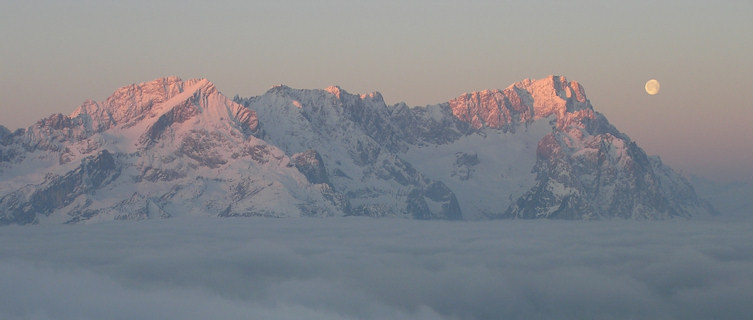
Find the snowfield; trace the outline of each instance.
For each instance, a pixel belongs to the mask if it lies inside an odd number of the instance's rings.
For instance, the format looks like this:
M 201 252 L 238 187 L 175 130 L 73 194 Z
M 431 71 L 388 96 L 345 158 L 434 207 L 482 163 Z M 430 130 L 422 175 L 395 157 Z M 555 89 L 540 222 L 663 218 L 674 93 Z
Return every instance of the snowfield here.
M 742 319 L 750 316 L 753 282 L 753 220 L 724 218 L 659 221 L 533 221 L 515 220 L 447 222 L 354 217 L 348 218 L 231 218 L 225 219 L 193 218 L 73 225 L 5 226 L 0 229 L 0 318 L 6 319 Z

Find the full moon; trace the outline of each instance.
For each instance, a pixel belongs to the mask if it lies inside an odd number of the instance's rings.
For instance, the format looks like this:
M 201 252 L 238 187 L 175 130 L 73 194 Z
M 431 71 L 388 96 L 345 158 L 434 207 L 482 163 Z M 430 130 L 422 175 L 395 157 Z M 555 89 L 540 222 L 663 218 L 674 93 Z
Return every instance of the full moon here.
M 660 89 L 660 82 L 654 79 L 650 79 L 652 80 L 647 81 L 645 85 L 645 91 L 650 95 L 654 95 L 658 93 Z

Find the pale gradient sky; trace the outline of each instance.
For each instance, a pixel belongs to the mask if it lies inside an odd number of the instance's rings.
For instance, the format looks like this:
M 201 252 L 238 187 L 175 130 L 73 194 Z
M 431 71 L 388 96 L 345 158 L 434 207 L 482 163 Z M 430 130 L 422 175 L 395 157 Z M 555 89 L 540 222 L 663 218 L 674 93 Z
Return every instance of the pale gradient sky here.
M 594 107 L 650 154 L 659 154 L 666 163 L 681 172 L 725 180 L 753 178 L 753 0 L 709 1 L 333 1 L 113 1 L 25 1 L 3 0 L 0 4 L 0 123 L 14 131 L 53 113 L 68 114 L 88 98 L 100 101 L 120 87 L 173 74 L 186 79 L 201 77 L 211 79 L 225 95 L 255 96 L 280 83 L 299 88 L 322 88 L 336 84 L 353 93 L 382 92 L 388 103 L 404 101 L 413 106 L 443 102 L 469 91 L 505 87 L 518 80 L 557 74 L 582 83 Z M 643 83 L 653 77 L 661 81 L 661 93 L 651 97 L 643 91 Z

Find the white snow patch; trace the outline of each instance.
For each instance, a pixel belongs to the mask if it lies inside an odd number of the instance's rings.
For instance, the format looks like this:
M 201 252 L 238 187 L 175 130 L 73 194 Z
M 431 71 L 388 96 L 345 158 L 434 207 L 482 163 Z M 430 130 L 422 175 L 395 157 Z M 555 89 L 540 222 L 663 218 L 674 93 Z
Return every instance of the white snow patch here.
M 515 134 L 489 129 L 484 130 L 485 135 L 476 134 L 462 137 L 453 143 L 411 148 L 400 156 L 413 164 L 416 169 L 432 179 L 442 181 L 449 186 L 460 186 L 452 189 L 458 200 L 465 219 L 480 219 L 490 215 L 504 212 L 513 200 L 521 196 L 535 184 L 535 175 L 531 172 L 536 162 L 536 151 L 539 141 L 552 130 L 548 119 L 539 119 L 526 127 L 520 127 Z M 479 163 L 467 169 L 472 170 L 468 180 L 461 180 L 457 175 L 453 176 L 457 155 L 462 153 L 477 155 Z

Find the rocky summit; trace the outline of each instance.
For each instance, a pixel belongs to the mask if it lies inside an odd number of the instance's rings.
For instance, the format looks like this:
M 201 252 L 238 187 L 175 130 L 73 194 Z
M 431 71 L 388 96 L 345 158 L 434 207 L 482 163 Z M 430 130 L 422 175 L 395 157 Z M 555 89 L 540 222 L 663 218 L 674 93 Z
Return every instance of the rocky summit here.
M 517 218 L 598 219 L 602 218 L 657 219 L 713 214 L 713 208 L 700 198 L 684 178 L 645 152 L 592 107 L 581 85 L 559 76 L 520 81 L 504 89 L 467 93 L 441 104 L 413 108 L 401 103 L 387 106 L 380 93 L 352 94 L 338 87 L 310 91 L 277 85 L 261 96 L 228 99 L 206 78 L 184 81 L 172 76 L 121 88 L 102 102 L 86 101 L 69 115 L 54 114 L 25 129 L 12 131 L 0 126 L 0 224 L 75 223 L 109 220 L 132 220 L 192 216 L 264 216 L 268 217 L 337 216 L 403 217 L 417 219 L 476 219 Z

